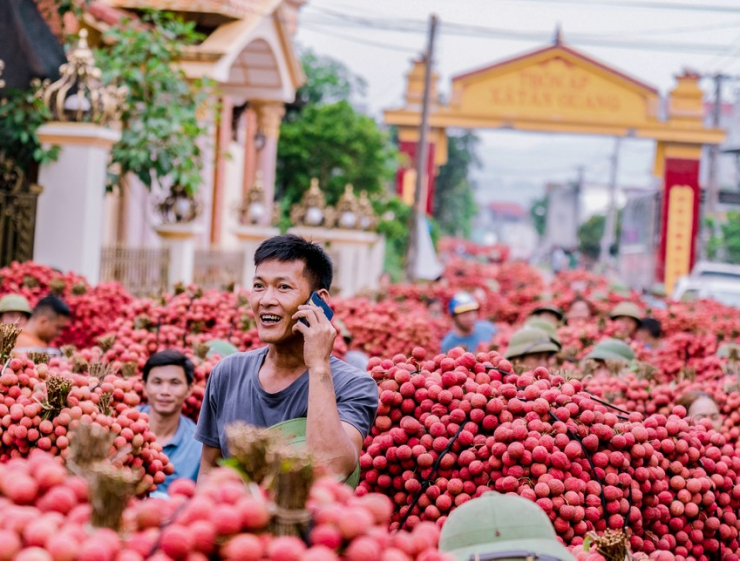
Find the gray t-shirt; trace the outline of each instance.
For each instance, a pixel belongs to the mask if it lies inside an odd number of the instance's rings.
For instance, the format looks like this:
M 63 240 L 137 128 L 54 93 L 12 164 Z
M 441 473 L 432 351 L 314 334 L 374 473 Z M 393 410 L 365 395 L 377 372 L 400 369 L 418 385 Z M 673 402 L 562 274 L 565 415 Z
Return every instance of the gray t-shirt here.
M 276 393 L 267 393 L 259 382 L 258 374 L 268 351 L 268 346 L 245 353 L 238 353 L 228 356 L 218 363 L 209 376 L 195 435 L 196 439 L 204 444 L 221 450 L 224 456 L 228 455 L 225 428 L 236 420 L 262 427 L 268 427 L 294 418 L 307 417 L 309 375 L 307 370 L 288 387 Z M 364 440 L 374 421 L 378 406 L 378 389 L 373 377 L 332 356 L 330 365 L 340 420 L 357 428 Z

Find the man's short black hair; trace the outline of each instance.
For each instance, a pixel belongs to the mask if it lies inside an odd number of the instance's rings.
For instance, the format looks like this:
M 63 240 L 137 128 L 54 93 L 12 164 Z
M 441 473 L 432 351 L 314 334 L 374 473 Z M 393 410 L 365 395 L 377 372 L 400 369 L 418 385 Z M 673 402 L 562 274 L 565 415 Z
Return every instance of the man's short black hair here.
M 192 361 L 181 352 L 173 349 L 169 349 L 155 353 L 149 357 L 143 369 L 142 376 L 144 382 L 146 383 L 150 372 L 153 368 L 172 365 L 179 366 L 183 368 L 188 385 L 192 384 L 194 380 L 194 365 Z
M 648 317 L 640 320 L 640 329 L 643 329 L 649 332 L 652 337 L 656 338 L 660 338 L 662 333 L 662 327 L 660 322 L 654 318 Z
M 69 317 L 72 315 L 69 307 L 61 298 L 53 295 L 49 295 L 39 300 L 33 310 L 32 316 L 38 317 L 44 315 L 51 315 Z
M 255 253 L 254 260 L 255 268 L 265 261 L 276 260 L 282 262 L 303 261 L 305 266 L 304 274 L 309 281 L 313 290 L 325 289 L 329 291 L 333 278 L 333 263 L 323 248 L 316 244 L 308 241 L 301 237 L 293 234 L 285 234 L 264 240 Z

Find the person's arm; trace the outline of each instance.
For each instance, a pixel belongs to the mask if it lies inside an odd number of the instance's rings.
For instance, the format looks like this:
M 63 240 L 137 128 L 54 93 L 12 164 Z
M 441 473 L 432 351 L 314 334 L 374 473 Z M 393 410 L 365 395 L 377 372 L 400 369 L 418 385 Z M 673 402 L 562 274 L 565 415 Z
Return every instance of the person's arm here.
M 220 361 L 211 373 L 208 379 L 194 436 L 196 440 L 202 443 L 201 459 L 198 474 L 199 481 L 211 471 L 218 466 L 217 462 L 222 456 L 219 438 L 218 420 L 219 404 L 217 398 L 220 394 L 218 384 L 219 373 L 224 367 L 225 361 Z
M 306 431 L 308 448 L 318 461 L 332 472 L 342 476 L 347 476 L 355 469 L 362 446 L 362 436 L 356 428 L 340 420 L 333 381 L 331 374 L 330 358 L 337 333 L 321 309 L 311 305 L 299 306 L 299 311 L 294 315 L 294 319 L 305 318 L 310 326 L 297 322 L 293 329 L 302 333 L 304 337 L 304 359 L 309 373 L 307 427 Z
M 221 449 L 204 444 L 203 444 L 202 448 L 200 466 L 198 473 L 198 481 L 201 481 L 210 472 L 218 466 L 218 460 L 222 458 Z

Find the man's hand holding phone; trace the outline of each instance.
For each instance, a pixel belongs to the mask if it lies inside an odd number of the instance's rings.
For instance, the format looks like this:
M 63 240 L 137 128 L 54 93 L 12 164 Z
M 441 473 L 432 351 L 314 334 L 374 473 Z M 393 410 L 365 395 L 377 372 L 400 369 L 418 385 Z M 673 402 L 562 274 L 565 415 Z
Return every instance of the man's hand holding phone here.
M 312 368 L 316 369 L 328 365 L 337 333 L 330 321 L 334 313 L 318 294 L 314 292 L 306 304 L 300 306 L 292 318 L 298 320 L 293 327 L 293 331 L 302 333 L 304 338 L 304 361 L 310 373 Z

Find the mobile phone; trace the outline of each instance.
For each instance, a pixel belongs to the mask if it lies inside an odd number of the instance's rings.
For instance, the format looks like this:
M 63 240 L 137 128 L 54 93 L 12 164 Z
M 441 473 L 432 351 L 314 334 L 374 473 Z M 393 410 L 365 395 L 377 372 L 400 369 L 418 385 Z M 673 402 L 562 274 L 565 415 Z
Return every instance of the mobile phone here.
M 322 309 L 328 320 L 332 319 L 334 314 L 333 310 L 329 306 L 319 295 L 317 292 L 313 292 L 306 304 L 310 304 L 312 303 Z M 299 321 L 308 326 L 309 325 L 305 318 L 300 318 Z

